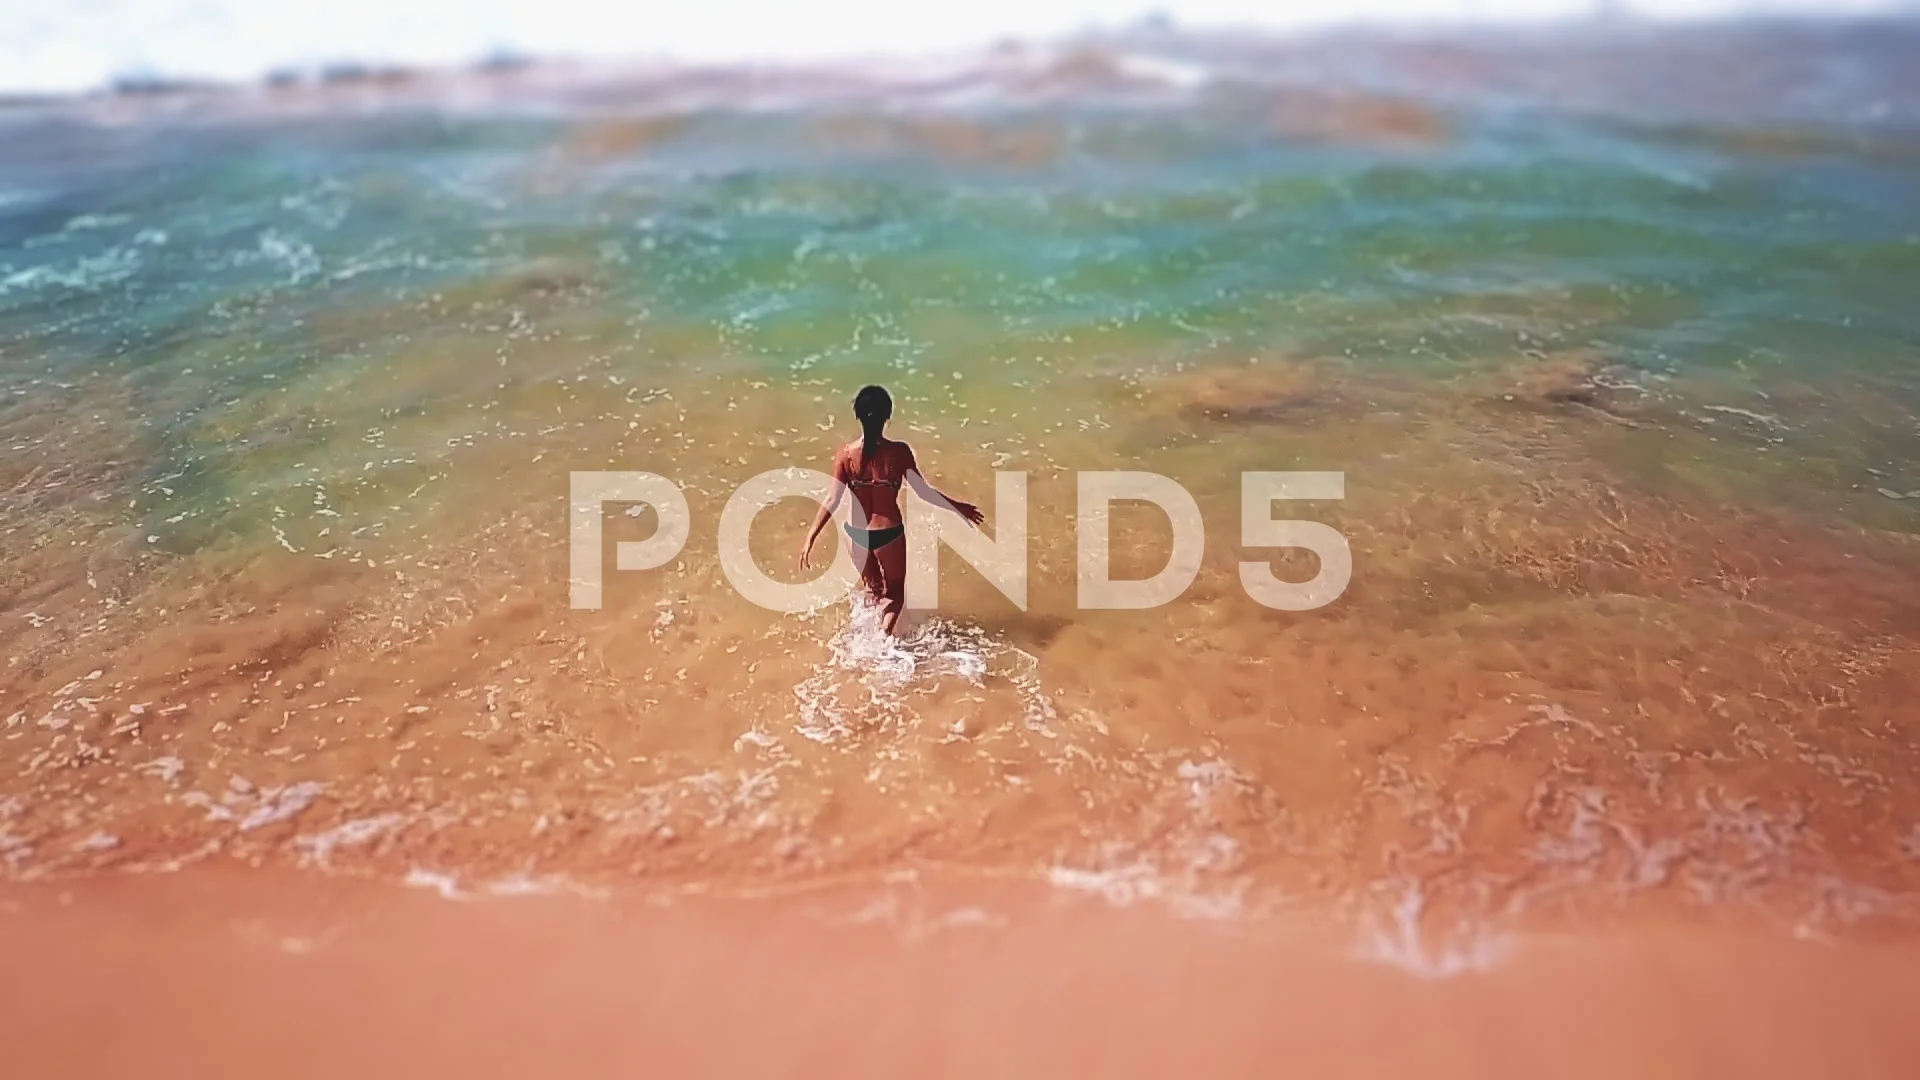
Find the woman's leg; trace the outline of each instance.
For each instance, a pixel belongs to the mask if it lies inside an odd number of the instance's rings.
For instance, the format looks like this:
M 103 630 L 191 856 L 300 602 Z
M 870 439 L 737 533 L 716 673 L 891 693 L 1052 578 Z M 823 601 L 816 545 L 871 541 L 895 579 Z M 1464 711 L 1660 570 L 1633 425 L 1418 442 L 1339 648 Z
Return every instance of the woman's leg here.
M 869 600 L 876 605 L 884 605 L 885 581 L 882 571 L 880 560 L 864 546 L 847 537 L 844 541 L 854 564 L 858 569 L 862 586 Z
M 881 584 L 878 597 L 883 606 L 882 627 L 886 633 L 893 636 L 904 608 L 907 546 L 903 534 L 874 553 L 868 563 L 877 566 Z

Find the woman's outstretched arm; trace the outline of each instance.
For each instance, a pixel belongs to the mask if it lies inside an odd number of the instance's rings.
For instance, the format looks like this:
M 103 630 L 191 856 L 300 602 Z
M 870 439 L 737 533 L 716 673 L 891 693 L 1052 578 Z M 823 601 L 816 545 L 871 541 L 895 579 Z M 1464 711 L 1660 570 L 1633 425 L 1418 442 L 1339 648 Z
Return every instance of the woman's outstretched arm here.
M 917 465 L 905 473 L 906 483 L 919 497 L 934 505 L 950 509 L 972 525 L 977 526 L 983 522 L 984 514 L 973 504 L 949 497 L 936 489 L 918 472 Z

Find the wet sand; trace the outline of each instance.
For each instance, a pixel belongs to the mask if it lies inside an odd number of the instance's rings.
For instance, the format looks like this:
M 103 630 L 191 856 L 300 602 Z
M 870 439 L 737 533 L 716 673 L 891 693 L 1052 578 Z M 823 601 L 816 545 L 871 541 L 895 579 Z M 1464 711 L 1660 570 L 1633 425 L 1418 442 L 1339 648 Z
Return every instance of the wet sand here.
M 459 902 L 385 886 L 214 865 L 167 878 L 107 877 L 0 892 L 0 947 L 11 973 L 0 985 L 0 1033 L 13 1075 L 77 1077 L 600 1076 L 1278 1076 L 1848 1078 L 1907 1077 L 1920 1048 L 1910 1006 L 1920 995 L 1920 955 L 1911 944 L 1875 947 L 1798 942 L 1738 929 L 1528 938 L 1490 969 L 1436 980 L 1348 957 L 1277 920 L 1178 921 L 1160 910 L 899 885 L 740 901 L 686 900 L 671 906 L 564 896 Z

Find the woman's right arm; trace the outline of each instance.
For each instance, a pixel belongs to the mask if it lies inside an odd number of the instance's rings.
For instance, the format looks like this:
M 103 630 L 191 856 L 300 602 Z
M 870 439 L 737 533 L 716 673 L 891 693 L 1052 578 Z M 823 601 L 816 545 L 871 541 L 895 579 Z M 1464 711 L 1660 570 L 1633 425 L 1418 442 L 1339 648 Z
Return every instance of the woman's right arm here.
M 799 566 L 804 569 L 810 567 L 810 555 L 819 535 L 836 510 L 846 491 L 844 450 L 835 454 L 832 483 L 828 493 L 822 502 L 805 540 L 798 559 Z

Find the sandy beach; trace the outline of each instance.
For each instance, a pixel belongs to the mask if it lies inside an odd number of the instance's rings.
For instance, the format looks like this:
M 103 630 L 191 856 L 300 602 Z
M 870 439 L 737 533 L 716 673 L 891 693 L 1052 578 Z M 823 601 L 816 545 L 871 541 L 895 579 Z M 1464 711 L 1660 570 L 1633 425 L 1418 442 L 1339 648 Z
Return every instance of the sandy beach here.
M 1541 936 L 1515 942 L 1493 967 L 1437 979 L 1354 958 L 1272 920 L 1218 923 L 1173 919 L 1165 911 L 960 889 L 941 901 L 938 887 L 848 888 L 801 896 L 656 905 L 562 896 L 450 901 L 428 891 L 208 866 L 187 874 L 8 888 L 0 897 L 0 940 L 11 974 L 0 983 L 0 1033 L 16 1076 L 179 1078 L 270 1073 L 279 1077 L 526 1076 L 1163 1077 L 1171 1075 L 1480 1078 L 1891 1078 L 1907 1076 L 1920 1044 L 1910 1009 L 1920 991 L 1920 956 L 1911 945 L 1799 943 L 1746 929 L 1643 928 L 1630 935 Z

